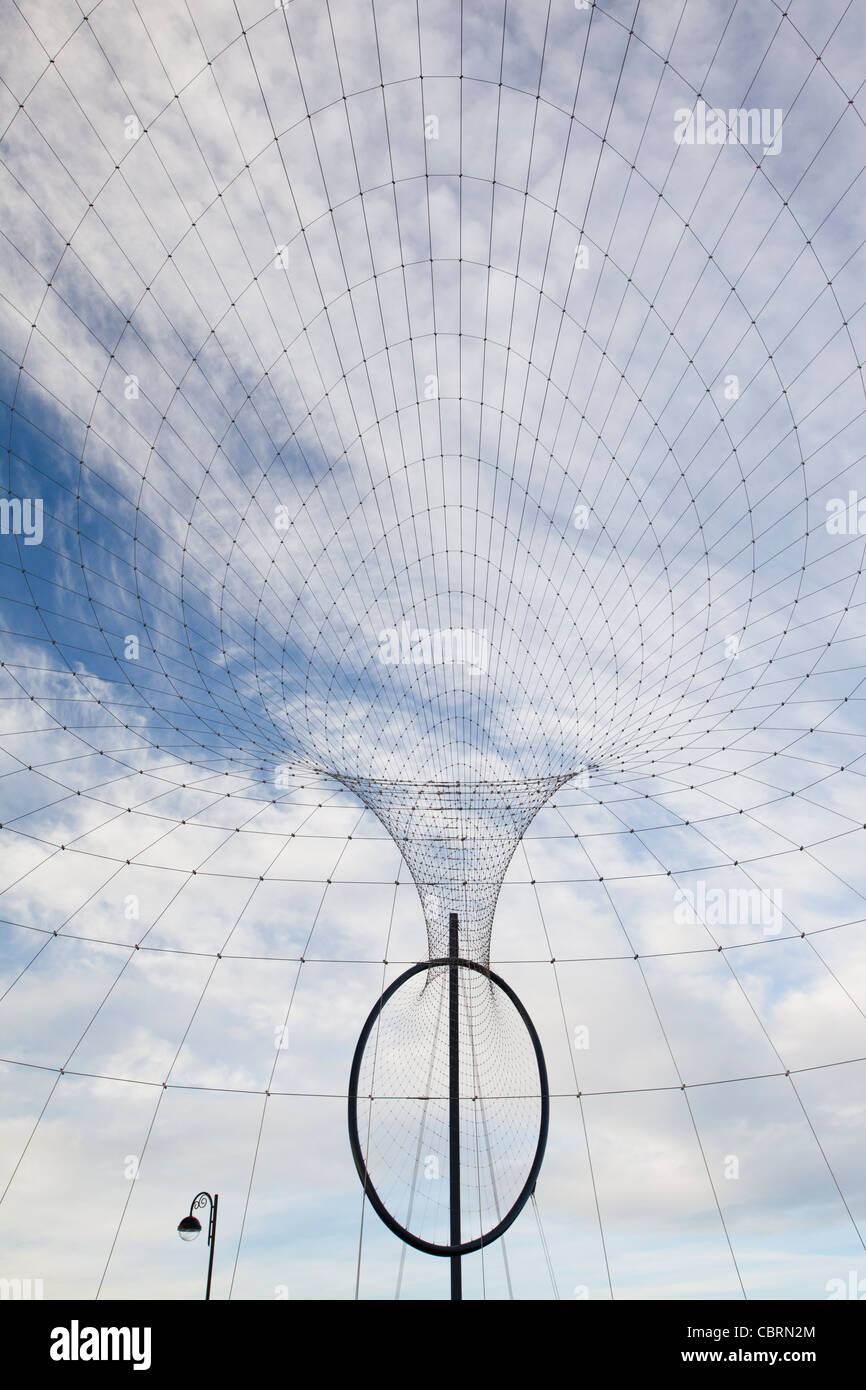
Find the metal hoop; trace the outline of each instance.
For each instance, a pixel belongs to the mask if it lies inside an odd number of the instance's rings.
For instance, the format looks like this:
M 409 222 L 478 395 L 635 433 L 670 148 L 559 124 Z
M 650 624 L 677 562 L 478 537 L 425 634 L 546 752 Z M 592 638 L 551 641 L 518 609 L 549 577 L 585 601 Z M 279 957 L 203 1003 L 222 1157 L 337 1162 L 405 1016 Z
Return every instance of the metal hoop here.
M 348 1130 L 353 1159 L 365 1193 L 378 1215 L 394 1234 L 415 1248 L 430 1254 L 442 1256 L 459 1256 L 477 1251 L 498 1239 L 512 1224 L 533 1192 L 544 1156 L 549 1126 L 549 1097 L 547 1071 L 541 1044 L 531 1018 L 517 995 L 500 976 L 473 960 L 458 957 L 455 964 L 482 974 L 502 990 L 516 1008 L 527 1030 L 534 1049 L 539 1078 L 541 1109 L 538 1144 L 526 1182 L 509 1211 L 490 1231 L 470 1241 L 454 1245 L 435 1244 L 415 1235 L 398 1222 L 383 1203 L 372 1181 L 363 1156 L 358 1129 L 357 1106 L 357 1087 L 363 1053 L 372 1028 L 385 1005 L 403 984 L 416 975 L 433 968 L 454 967 L 455 959 L 448 957 L 438 957 L 410 967 L 387 988 L 370 1012 L 358 1039 L 350 1073 L 348 1104 Z

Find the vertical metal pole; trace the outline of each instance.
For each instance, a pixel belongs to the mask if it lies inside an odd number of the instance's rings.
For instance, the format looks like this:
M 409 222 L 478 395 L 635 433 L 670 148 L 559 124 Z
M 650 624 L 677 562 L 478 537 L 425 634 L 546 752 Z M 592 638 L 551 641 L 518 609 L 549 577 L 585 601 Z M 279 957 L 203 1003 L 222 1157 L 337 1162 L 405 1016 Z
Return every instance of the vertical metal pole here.
M 458 915 L 451 911 L 449 918 L 449 955 L 451 962 L 449 969 L 449 1165 L 450 1187 L 450 1245 L 459 1245 L 461 1241 L 460 1144 L 459 998 L 458 960 L 459 952 Z M 462 1301 L 462 1279 L 461 1258 L 459 1254 L 450 1256 L 451 1274 L 451 1301 Z
M 214 1252 L 217 1212 L 218 1195 L 215 1194 L 212 1201 L 208 1233 L 209 1259 L 206 1292 L 205 1299 L 210 1300 Z

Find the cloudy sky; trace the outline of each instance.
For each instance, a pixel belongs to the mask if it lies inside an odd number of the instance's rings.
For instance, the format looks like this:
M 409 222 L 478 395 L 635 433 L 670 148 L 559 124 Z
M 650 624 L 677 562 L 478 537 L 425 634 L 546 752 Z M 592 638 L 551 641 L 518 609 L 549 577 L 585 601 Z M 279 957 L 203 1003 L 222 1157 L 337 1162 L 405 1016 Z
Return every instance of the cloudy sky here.
M 206 1254 L 173 1232 L 199 1188 L 220 1193 L 215 1298 L 445 1297 L 448 1265 L 401 1245 L 364 1203 L 345 1133 L 348 1073 L 362 1022 L 387 983 L 440 944 L 447 911 L 460 908 L 466 953 L 491 962 L 527 1005 L 548 1059 L 552 1122 L 537 1198 L 498 1245 L 464 1260 L 467 1297 L 827 1298 L 829 1280 L 866 1279 L 863 702 L 864 396 L 863 3 L 541 0 L 289 0 L 4 0 L 0 111 L 0 398 L 7 473 L 1 522 L 0 1278 L 43 1279 L 45 1297 L 200 1298 Z

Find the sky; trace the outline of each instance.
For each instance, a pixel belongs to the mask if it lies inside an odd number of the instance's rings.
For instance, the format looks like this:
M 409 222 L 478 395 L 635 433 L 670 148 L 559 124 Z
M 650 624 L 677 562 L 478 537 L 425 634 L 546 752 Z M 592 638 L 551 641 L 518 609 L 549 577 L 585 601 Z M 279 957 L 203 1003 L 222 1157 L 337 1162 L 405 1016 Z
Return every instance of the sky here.
M 467 1298 L 825 1298 L 853 1269 L 866 1294 L 864 867 L 862 565 L 866 519 L 863 455 L 863 4 L 753 3 L 391 0 L 4 1 L 0 84 L 0 399 L 6 473 L 0 542 L 0 1069 L 0 1279 L 42 1279 L 45 1297 L 200 1298 L 206 1255 L 173 1232 L 199 1189 L 220 1193 L 215 1298 L 444 1298 L 448 1263 L 402 1245 L 365 1203 L 346 1137 L 346 1094 L 354 1047 L 370 1008 L 404 968 L 442 950 L 448 910 L 459 910 L 464 953 L 498 971 L 527 1006 L 548 1061 L 551 1130 L 536 1193 L 502 1241 L 464 1260 Z M 488 1085 L 502 1087 L 522 1044 L 493 1030 Z M 774 143 L 742 136 L 741 111 L 766 112 Z M 438 1045 L 418 1023 L 415 1063 Z

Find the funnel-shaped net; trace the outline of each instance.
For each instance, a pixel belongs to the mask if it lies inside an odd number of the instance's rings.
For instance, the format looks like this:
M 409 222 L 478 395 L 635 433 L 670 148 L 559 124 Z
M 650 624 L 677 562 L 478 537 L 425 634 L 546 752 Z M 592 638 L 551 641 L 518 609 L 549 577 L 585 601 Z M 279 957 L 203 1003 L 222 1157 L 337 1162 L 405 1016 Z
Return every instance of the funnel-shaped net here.
M 432 959 L 449 955 L 449 911 L 458 912 L 458 954 L 487 964 L 495 909 L 502 880 L 523 833 L 559 783 L 553 778 L 497 783 L 404 783 L 376 782 L 371 779 L 346 779 L 346 783 L 377 815 L 399 847 L 419 891 L 427 925 L 429 954 Z

